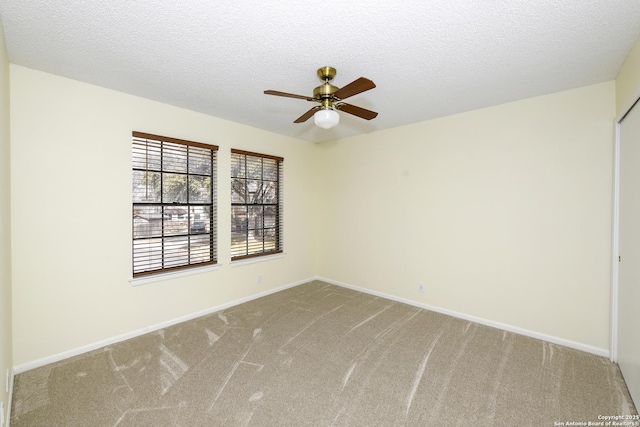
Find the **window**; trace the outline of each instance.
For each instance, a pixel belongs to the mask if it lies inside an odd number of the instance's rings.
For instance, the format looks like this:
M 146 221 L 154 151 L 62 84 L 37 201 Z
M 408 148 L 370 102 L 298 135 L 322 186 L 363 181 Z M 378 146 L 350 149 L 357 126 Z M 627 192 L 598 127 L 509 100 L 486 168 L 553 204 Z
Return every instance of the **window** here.
M 283 244 L 282 231 L 283 210 L 282 195 L 283 174 L 282 169 L 283 158 L 279 157 L 231 149 L 231 260 L 237 260 L 282 252 Z
M 147 274 L 216 263 L 217 250 L 216 245 L 216 164 L 217 146 L 136 132 L 133 132 L 132 152 L 133 156 L 133 277 Z

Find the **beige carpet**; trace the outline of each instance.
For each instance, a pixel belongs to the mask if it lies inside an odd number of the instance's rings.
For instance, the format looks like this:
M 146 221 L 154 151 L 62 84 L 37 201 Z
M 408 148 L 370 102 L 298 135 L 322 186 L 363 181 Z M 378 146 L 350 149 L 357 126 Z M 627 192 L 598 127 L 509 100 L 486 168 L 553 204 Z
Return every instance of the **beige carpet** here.
M 604 358 L 320 282 L 312 282 L 220 312 L 16 376 L 11 427 L 60 426 L 385 426 L 555 426 L 573 422 L 598 422 L 600 416 L 637 414 L 617 366 Z

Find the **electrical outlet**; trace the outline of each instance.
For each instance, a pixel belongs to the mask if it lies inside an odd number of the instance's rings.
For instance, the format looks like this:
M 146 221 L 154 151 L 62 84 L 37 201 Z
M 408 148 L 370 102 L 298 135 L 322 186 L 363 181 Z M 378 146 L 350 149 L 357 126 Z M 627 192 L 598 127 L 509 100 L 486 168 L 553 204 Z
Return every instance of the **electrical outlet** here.
M 262 278 L 261 274 L 258 274 L 256 280 L 257 283 L 261 283 L 262 282 Z
M 423 283 L 419 283 L 418 286 L 418 290 L 420 293 L 424 293 L 424 285 Z

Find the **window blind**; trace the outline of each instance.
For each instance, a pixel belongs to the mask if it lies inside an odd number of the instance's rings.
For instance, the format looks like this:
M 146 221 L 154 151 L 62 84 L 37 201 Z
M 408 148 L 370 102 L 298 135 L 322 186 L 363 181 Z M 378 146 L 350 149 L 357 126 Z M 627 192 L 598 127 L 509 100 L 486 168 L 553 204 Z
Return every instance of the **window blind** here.
M 279 253 L 283 252 L 283 158 L 275 156 L 231 149 L 231 261 L 254 257 Z
M 133 174 L 133 276 L 217 263 L 216 180 L 217 146 L 138 132 L 133 132 L 132 144 Z

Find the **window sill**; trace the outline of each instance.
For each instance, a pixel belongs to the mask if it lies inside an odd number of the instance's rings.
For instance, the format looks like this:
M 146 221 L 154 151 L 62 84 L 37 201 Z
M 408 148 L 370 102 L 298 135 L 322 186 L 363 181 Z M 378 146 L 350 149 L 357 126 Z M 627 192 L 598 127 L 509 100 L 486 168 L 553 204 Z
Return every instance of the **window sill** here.
M 283 253 L 278 253 L 278 254 L 262 256 L 244 259 L 243 260 L 233 261 L 230 264 L 231 267 L 237 267 L 245 265 L 250 264 L 258 263 L 283 258 L 287 254 Z
M 138 286 L 161 281 L 174 279 L 218 270 L 222 264 L 215 264 L 200 267 L 196 267 L 172 272 L 162 273 L 130 279 L 129 281 L 132 286 Z

